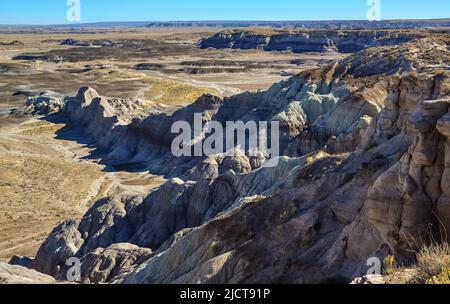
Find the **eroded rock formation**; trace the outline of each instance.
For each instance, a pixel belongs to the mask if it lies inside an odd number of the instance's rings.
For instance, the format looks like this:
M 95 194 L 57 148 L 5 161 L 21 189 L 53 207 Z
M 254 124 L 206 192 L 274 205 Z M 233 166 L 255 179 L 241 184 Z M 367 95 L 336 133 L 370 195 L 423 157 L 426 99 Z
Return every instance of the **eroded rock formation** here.
M 172 177 L 168 182 L 146 195 L 127 193 L 99 200 L 81 220 L 67 221 L 55 229 L 42 246 L 32 264 L 32 268 L 56 277 L 63 275 L 66 258 L 74 256 L 83 260 L 83 277 L 85 282 L 136 283 L 320 283 L 339 280 L 350 281 L 365 274 L 368 258 L 395 255 L 402 263 L 411 263 L 414 241 L 450 228 L 449 128 L 450 84 L 448 75 L 449 44 L 441 39 L 423 39 L 398 46 L 377 48 L 364 51 L 321 69 L 304 72 L 263 92 L 243 94 L 223 99 L 206 95 L 185 108 L 166 108 L 159 105 L 144 108 L 131 102 L 101 97 L 93 89 L 83 88 L 75 98 L 65 98 L 62 113 L 83 126 L 105 151 L 104 161 L 114 165 L 142 163 L 146 170 Z M 190 157 L 175 158 L 169 150 L 174 134 L 169 134 L 172 123 L 179 120 L 193 121 L 194 113 L 202 113 L 205 121 L 279 121 L 281 128 L 281 156 L 276 168 L 260 167 L 265 158 L 251 158 L 243 151 L 232 156 Z
M 4 263 L 0 263 L 0 284 L 55 284 L 56 280 L 52 277 L 24 267 L 20 266 L 11 265 Z
M 290 50 L 297 53 L 312 52 L 338 51 L 344 53 L 354 53 L 370 47 L 391 46 L 410 41 L 414 39 L 426 37 L 425 33 L 419 31 L 385 30 L 368 30 L 364 31 L 346 30 L 316 30 L 226 30 L 200 41 L 198 45 L 202 48 L 224 48 L 247 49 L 262 49 L 268 51 L 283 51 Z

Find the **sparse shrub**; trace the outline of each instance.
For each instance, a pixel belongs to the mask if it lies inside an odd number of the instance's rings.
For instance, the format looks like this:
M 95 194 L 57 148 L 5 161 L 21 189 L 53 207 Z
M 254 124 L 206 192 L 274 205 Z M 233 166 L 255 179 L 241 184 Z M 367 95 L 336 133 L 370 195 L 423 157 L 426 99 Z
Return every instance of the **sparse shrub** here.
M 287 221 L 293 217 L 297 214 L 299 210 L 295 207 L 290 208 L 292 209 L 286 210 L 279 216 L 279 223 L 283 223 Z
M 210 246 L 210 248 L 212 252 L 214 255 L 218 255 L 220 252 L 220 243 L 217 241 L 213 241 Z
M 439 69 L 435 71 L 435 74 L 438 76 L 445 76 L 445 75 L 447 72 L 448 71 L 441 69 Z
M 418 273 L 416 279 L 417 283 L 427 283 L 434 284 L 438 282 L 444 282 L 449 279 L 450 259 L 450 245 L 447 243 L 438 244 L 434 243 L 434 244 L 427 246 L 423 247 L 417 255 L 417 267 Z
M 426 281 L 426 284 L 438 285 L 444 285 L 442 284 L 449 285 L 450 283 L 450 268 L 447 266 L 446 266 L 440 271 L 442 272 L 438 275 L 431 278 Z
M 385 275 L 390 275 L 394 274 L 397 268 L 397 264 L 395 256 L 389 255 L 385 257 L 384 262 L 384 268 L 383 270 Z

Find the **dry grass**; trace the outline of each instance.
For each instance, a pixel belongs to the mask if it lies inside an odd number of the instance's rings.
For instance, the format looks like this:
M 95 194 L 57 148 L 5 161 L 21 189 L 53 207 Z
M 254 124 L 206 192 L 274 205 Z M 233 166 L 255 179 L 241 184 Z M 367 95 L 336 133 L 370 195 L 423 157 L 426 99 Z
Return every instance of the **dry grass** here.
M 416 280 L 420 283 L 424 283 L 429 282 L 435 277 L 442 275 L 443 272 L 450 267 L 450 246 L 448 243 L 444 243 L 440 244 L 435 243 L 431 245 L 426 246 L 421 249 L 417 255 L 417 275 Z
M 31 136 L 54 136 L 55 133 L 59 130 L 65 126 L 62 124 L 55 124 L 45 121 L 37 121 L 39 122 L 34 122 L 26 123 L 20 126 L 24 129 L 21 133 L 22 135 Z
M 56 145 L 55 132 L 63 125 L 56 125 L 43 121 L 34 121 L 23 124 L 18 127 L 4 126 L 0 128 L 0 258 L 8 258 L 15 254 L 34 256 L 36 250 L 51 230 L 60 222 L 69 218 L 79 217 L 89 208 L 87 199 L 95 194 L 94 184 L 103 178 L 105 174 L 102 167 L 88 162 L 83 162 L 73 159 Z
M 397 264 L 395 256 L 389 255 L 385 257 L 383 265 L 384 266 L 383 269 L 385 275 L 391 275 L 395 273 L 397 269 Z
M 104 172 L 104 167 L 93 162 L 79 159 L 84 155 L 89 155 L 89 148 L 75 142 L 55 139 L 55 132 L 66 125 L 35 120 L 25 122 L 21 120 L 0 125 L 0 259 L 7 259 L 16 254 L 30 256 L 34 256 L 36 251 L 51 231 L 58 223 L 71 218 L 81 218 L 90 206 L 100 198 L 126 191 L 133 193 L 148 193 L 150 189 L 156 187 L 164 182 L 164 178 L 150 175 L 146 173 L 117 172 L 113 174 Z
M 63 160 L 24 156 L 0 156 L 0 257 L 9 257 L 12 253 L 7 249 L 16 248 L 13 253 L 32 255 L 39 244 L 39 237 L 48 233 L 57 223 L 66 219 L 81 216 L 88 206 L 80 205 L 89 195 L 91 185 L 105 173 L 89 164 L 76 164 Z M 27 246 L 20 249 L 22 243 Z
M 177 105 L 184 105 L 188 103 L 192 103 L 201 96 L 208 93 L 211 94 L 216 95 L 219 93 L 215 90 L 210 88 L 200 87 L 195 86 L 175 81 L 157 78 L 149 78 L 149 89 L 145 93 L 145 97 L 152 101 L 161 103 Z

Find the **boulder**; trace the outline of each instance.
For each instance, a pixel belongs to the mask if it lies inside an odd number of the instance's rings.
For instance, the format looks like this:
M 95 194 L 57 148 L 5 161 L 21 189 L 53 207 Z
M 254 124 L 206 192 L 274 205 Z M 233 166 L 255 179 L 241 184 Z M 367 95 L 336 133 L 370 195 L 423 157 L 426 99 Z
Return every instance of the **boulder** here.
M 24 267 L 15 265 L 11 265 L 4 263 L 0 263 L 0 284 L 31 284 L 35 285 L 36 284 L 55 284 L 56 280 L 52 277 L 38 272 L 37 271 L 28 269 Z

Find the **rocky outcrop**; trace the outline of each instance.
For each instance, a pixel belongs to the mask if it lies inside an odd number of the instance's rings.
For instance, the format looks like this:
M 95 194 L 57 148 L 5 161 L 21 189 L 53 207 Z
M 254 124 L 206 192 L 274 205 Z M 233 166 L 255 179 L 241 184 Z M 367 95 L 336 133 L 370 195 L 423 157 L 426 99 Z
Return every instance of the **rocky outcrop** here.
M 223 48 L 246 49 L 262 49 L 268 51 L 283 51 L 290 50 L 296 53 L 311 52 L 315 52 L 336 51 L 344 53 L 354 53 L 370 47 L 391 46 L 407 42 L 417 38 L 426 37 L 425 33 L 414 32 L 410 31 L 378 30 L 357 31 L 349 30 L 269 30 L 261 30 L 226 30 L 198 42 L 201 48 Z
M 11 265 L 4 263 L 0 263 L 0 284 L 55 284 L 56 280 L 53 277 L 36 272 L 38 271 L 31 270 L 21 266 L 17 266 Z
M 0 46 L 20 46 L 24 45 L 24 43 L 20 41 L 14 40 L 15 41 L 7 42 L 0 42 Z
M 64 96 L 55 92 L 43 92 L 38 95 L 28 97 L 26 102 L 24 108 L 15 110 L 15 114 L 36 114 L 47 115 L 60 112 L 64 106 Z
M 310 29 L 330 29 L 357 30 L 380 29 L 415 29 L 417 30 L 425 28 L 443 28 L 450 27 L 450 20 L 448 19 L 436 19 L 404 20 L 384 20 L 380 21 L 358 20 L 346 20 L 306 21 L 222 21 L 182 21 L 152 22 L 146 26 L 151 28 L 180 27 L 186 27 L 190 28 L 195 27 L 234 28 L 255 28 L 257 27 L 283 29 L 289 28 Z
M 356 285 L 384 285 L 387 283 L 386 282 L 385 278 L 381 275 L 368 275 L 363 277 L 354 279 L 351 283 L 351 284 Z
M 435 62 L 447 62 L 449 51 L 445 42 L 425 39 L 401 46 L 368 50 L 321 69 L 304 72 L 263 92 L 243 94 L 223 99 L 206 95 L 183 109 L 154 107 L 142 117 L 126 109 L 124 101 L 100 97 L 91 89 L 82 89 L 76 98 L 67 98 L 62 112 L 84 125 L 100 146 L 107 150 L 104 160 L 116 164 L 145 163 L 150 171 L 165 174 L 173 178 L 147 195 L 126 193 L 98 201 L 80 221 L 69 221 L 57 227 L 42 246 L 32 265 L 37 270 L 56 276 L 63 275 L 65 260 L 72 255 L 85 261 L 85 282 L 144 283 L 306 283 L 347 282 L 366 273 L 368 258 L 395 255 L 400 264 L 412 263 L 411 244 L 431 234 L 438 234 L 442 225 L 449 227 L 448 129 L 450 85 L 448 72 L 434 71 Z M 174 157 L 170 152 L 170 125 L 177 120 L 193 121 L 195 113 L 203 113 L 204 121 L 279 121 L 281 154 L 277 166 L 270 168 L 261 167 L 264 156 L 256 159 L 248 156 L 246 151 L 207 157 Z
M 25 267 L 27 268 L 30 267 L 33 261 L 33 259 L 29 257 L 15 255 L 9 260 L 8 264 L 13 265 Z
M 68 38 L 63 40 L 58 44 L 63 45 L 71 46 L 84 47 L 93 47 L 114 46 L 119 44 L 121 42 L 116 41 L 106 40 L 95 40 L 83 41 L 77 40 L 70 38 Z
M 36 257 L 29 267 L 35 269 L 40 272 L 48 274 L 54 277 L 58 276 L 61 272 L 61 269 L 65 266 L 68 259 L 75 256 L 78 249 L 84 241 L 81 236 L 81 233 L 75 228 L 78 221 L 73 220 L 62 223 L 52 231 L 52 237 L 46 240 L 39 250 Z
M 417 269 L 395 269 L 392 274 L 386 275 L 377 274 L 373 275 L 367 275 L 359 278 L 355 278 L 350 284 L 357 285 L 388 285 L 411 284 L 415 284 L 414 281 L 417 276 Z
M 123 283 L 154 283 L 158 282 L 173 283 L 185 282 L 192 283 L 251 283 L 326 282 L 340 277 L 351 278 L 364 273 L 367 259 L 373 256 L 395 255 L 406 263 L 410 257 L 407 239 L 424 239 L 430 225 L 438 230 L 437 220 L 432 211 L 439 217 L 443 216 L 436 210 L 436 203 L 442 199 L 441 191 L 448 181 L 443 176 L 442 166 L 433 152 L 439 145 L 428 146 L 427 164 L 420 161 L 423 149 L 420 143 L 421 133 L 414 129 L 409 129 L 415 139 L 410 142 L 405 134 L 400 133 L 382 144 L 345 159 L 336 159 L 334 167 L 320 175 L 308 174 L 309 179 L 301 180 L 303 174 L 318 172 L 308 166 L 299 172 L 294 180 L 285 180 L 280 183 L 281 189 L 273 189 L 269 197 L 251 199 L 242 207 L 226 213 L 193 231 L 159 256 L 151 259 L 124 278 Z M 418 111 L 436 123 L 436 117 L 448 111 L 447 101 L 425 101 L 418 104 Z M 414 98 L 423 98 L 433 91 L 429 91 L 423 96 L 405 94 L 399 102 L 412 102 Z M 329 161 L 329 157 L 316 164 L 317 168 L 330 168 L 324 161 Z M 408 125 L 411 118 L 405 120 L 405 115 L 396 123 Z M 162 274 L 154 270 L 161 267 L 170 269 Z M 422 166 L 435 166 L 439 165 L 433 169 Z M 407 144 L 412 144 L 409 153 Z M 412 159 L 407 164 L 404 159 Z
M 155 104 L 143 105 L 135 101 L 101 97 L 92 88 L 82 88 L 76 97 L 67 97 L 55 108 L 53 100 L 31 97 L 27 105 L 28 112 L 44 114 L 62 108 L 60 112 L 84 127 L 100 150 L 108 152 L 103 156 L 103 161 L 109 165 L 115 166 L 140 163 L 145 163 L 149 171 L 171 177 L 180 177 L 184 180 L 197 180 L 201 178 L 214 178 L 230 169 L 238 173 L 244 173 L 256 169 L 264 162 L 266 155 L 251 158 L 245 150 L 241 156 L 233 153 L 235 158 L 232 162 L 225 154 L 207 157 L 174 157 L 171 151 L 171 145 L 176 135 L 171 133 L 171 126 L 178 121 L 185 121 L 193 125 L 196 112 L 202 114 L 204 125 L 213 120 L 225 126 L 227 121 L 241 121 L 245 123 L 253 121 L 279 122 L 281 130 L 280 150 L 282 155 L 299 157 L 321 149 L 329 152 L 340 153 L 353 151 L 359 143 L 372 118 L 376 116 L 381 109 L 381 101 L 386 92 L 380 84 L 374 88 L 360 89 L 363 83 L 358 80 L 354 83 L 340 81 L 335 64 L 328 66 L 326 71 L 319 70 L 306 72 L 293 77 L 287 81 L 276 84 L 266 92 L 246 93 L 223 99 L 208 95 L 201 97 L 194 103 L 184 108 L 166 107 Z
M 105 249 L 99 248 L 89 253 L 81 259 L 81 271 L 80 276 L 83 284 L 90 284 L 110 282 L 114 278 L 119 278 L 131 270 L 136 265 L 140 265 L 151 257 L 152 253 L 150 249 L 140 248 L 131 244 L 114 244 Z M 60 273 L 65 274 L 67 270 L 66 269 Z M 64 279 L 64 275 L 62 275 L 60 279 Z

